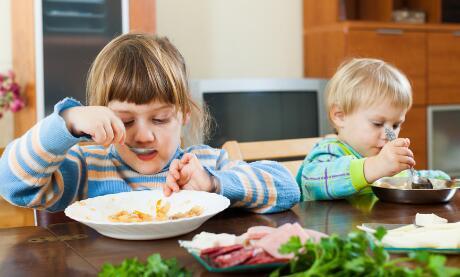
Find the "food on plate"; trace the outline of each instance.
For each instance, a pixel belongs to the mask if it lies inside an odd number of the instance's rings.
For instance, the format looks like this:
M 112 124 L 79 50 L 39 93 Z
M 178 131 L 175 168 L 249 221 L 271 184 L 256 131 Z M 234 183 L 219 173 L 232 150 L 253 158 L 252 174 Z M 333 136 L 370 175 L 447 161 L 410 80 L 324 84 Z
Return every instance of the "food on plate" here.
M 447 219 L 440 217 L 432 213 L 430 214 L 423 214 L 417 213 L 415 219 L 415 224 L 418 226 L 428 226 L 434 224 L 441 224 L 446 223 L 449 221 Z
M 121 222 L 125 223 L 138 222 L 144 222 L 153 221 L 153 216 L 136 210 L 130 213 L 126 211 L 121 211 L 113 215 L 109 215 L 109 220 L 112 222 Z
M 171 203 L 168 202 L 161 199 L 156 201 L 155 208 L 155 216 L 136 210 L 129 212 L 125 210 L 120 211 L 108 217 L 111 222 L 120 222 L 124 223 L 141 222 L 162 221 L 171 220 L 175 220 L 183 218 L 188 218 L 201 215 L 203 212 L 203 207 L 196 205 L 192 206 L 190 201 L 186 201 L 180 204 L 177 204 L 178 208 L 174 209 L 171 208 Z
M 456 249 L 460 248 L 460 222 L 452 223 L 447 223 L 447 220 L 434 214 L 417 214 L 415 220 L 415 224 L 410 224 L 397 228 L 389 230 L 382 239 L 382 242 L 385 247 L 398 248 L 422 248 L 445 249 Z M 372 233 L 376 231 L 366 227 L 359 226 L 358 228 Z
M 278 251 L 281 245 L 287 242 L 293 236 L 297 236 L 303 242 L 311 239 L 316 242 L 327 235 L 316 231 L 303 229 L 298 223 L 291 224 L 287 223 L 277 228 L 262 226 L 258 226 L 249 228 L 246 233 L 239 236 L 228 234 L 216 234 L 203 232 L 197 235 L 190 241 L 179 241 L 180 245 L 196 253 L 210 264 L 216 267 L 221 268 L 230 267 L 238 265 L 242 265 L 272 263 L 286 263 L 294 254 L 283 254 Z

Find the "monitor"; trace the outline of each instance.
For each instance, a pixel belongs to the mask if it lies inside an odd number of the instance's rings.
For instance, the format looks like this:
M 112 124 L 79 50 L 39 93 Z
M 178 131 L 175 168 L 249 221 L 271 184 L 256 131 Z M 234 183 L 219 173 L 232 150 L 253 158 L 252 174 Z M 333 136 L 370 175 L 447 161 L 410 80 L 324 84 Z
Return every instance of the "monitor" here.
M 236 140 L 240 142 L 315 137 L 333 132 L 329 126 L 324 106 L 324 89 L 327 81 L 323 79 L 232 79 L 228 80 L 216 79 L 208 80 L 191 80 L 191 87 L 192 95 L 199 103 L 207 106 L 215 124 L 209 138 L 203 142 L 213 147 L 221 147 L 223 143 L 229 140 Z

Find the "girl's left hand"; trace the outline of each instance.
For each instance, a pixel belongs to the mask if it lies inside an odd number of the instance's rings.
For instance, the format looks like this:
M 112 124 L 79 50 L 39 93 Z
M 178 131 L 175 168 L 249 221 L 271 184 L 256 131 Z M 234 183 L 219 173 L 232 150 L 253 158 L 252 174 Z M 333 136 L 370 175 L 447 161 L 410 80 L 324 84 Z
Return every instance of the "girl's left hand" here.
M 166 196 L 170 196 L 172 192 L 177 192 L 182 189 L 189 190 L 195 190 L 206 191 L 208 192 L 213 190 L 213 183 L 210 175 L 203 167 L 198 159 L 195 155 L 190 153 L 183 154 L 182 160 L 173 160 L 170 166 L 168 174 L 166 178 L 166 183 L 163 187 L 163 191 Z

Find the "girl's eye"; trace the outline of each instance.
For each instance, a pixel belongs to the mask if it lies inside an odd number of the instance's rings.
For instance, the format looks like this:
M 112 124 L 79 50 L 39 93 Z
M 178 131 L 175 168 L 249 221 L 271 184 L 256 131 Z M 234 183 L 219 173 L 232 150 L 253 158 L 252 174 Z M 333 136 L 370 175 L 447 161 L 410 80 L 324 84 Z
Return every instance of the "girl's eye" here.
M 152 123 L 159 124 L 164 124 L 169 122 L 169 118 L 159 119 L 160 118 L 155 118 L 151 120 L 154 122 Z
M 373 125 L 377 127 L 383 127 L 383 123 L 377 122 L 373 122 Z
M 124 127 L 128 127 L 131 126 L 134 122 L 134 120 L 130 120 L 132 121 L 125 121 L 122 123 L 126 126 Z
M 393 126 L 394 131 L 395 130 L 399 128 L 400 126 L 400 124 L 396 124 L 394 125 Z

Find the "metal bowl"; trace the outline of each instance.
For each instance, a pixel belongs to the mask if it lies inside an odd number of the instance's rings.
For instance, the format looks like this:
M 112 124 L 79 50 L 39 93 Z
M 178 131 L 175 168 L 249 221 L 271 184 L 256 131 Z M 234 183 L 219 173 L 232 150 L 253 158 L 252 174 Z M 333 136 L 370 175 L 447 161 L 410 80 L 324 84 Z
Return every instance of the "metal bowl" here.
M 446 184 L 445 188 L 433 189 L 411 189 L 411 179 L 403 177 L 386 177 L 378 180 L 372 184 L 372 190 L 377 197 L 381 200 L 387 202 L 414 204 L 422 204 L 445 203 L 451 200 L 457 191 L 458 187 L 448 185 L 446 180 Z

